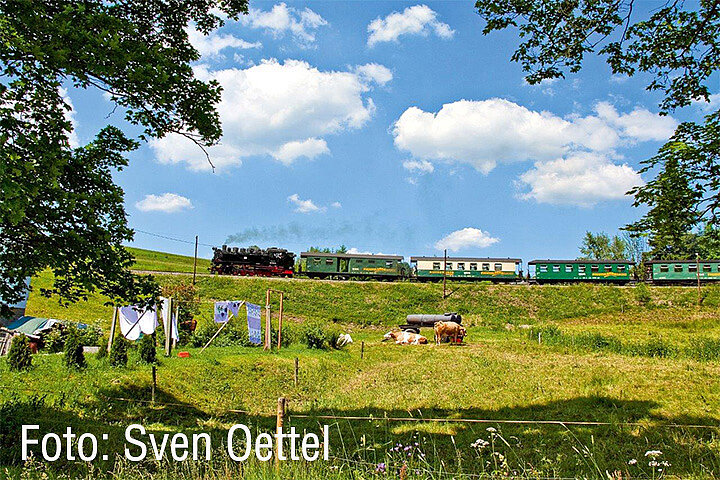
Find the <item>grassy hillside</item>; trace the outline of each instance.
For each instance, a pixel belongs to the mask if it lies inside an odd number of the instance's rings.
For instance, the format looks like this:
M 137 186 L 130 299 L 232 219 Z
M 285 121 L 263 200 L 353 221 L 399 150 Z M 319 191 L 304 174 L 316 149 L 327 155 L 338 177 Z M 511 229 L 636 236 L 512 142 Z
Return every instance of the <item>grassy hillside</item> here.
M 410 458 L 413 473 L 407 478 L 444 478 L 437 470 L 478 474 L 494 471 L 498 476 L 607 478 L 606 472 L 621 471 L 623 478 L 716 478 L 720 470 L 720 287 L 702 287 L 703 303 L 698 306 L 696 289 L 679 287 L 452 285 L 452 294 L 443 300 L 441 284 L 346 282 L 215 277 L 200 277 L 196 286 L 200 304 L 198 336 L 214 332 L 212 305 L 215 300 L 240 299 L 263 305 L 267 288 L 285 292 L 286 334 L 297 341 L 278 353 L 234 345 L 232 335 L 245 328 L 244 319 L 234 322 L 207 352 L 185 345 L 192 358 L 164 358 L 159 369 L 159 400 L 176 405 L 166 406 L 111 400 L 116 397 L 145 400 L 150 396 L 150 368 L 136 363 L 135 351 L 128 369 L 111 369 L 104 361 L 91 358 L 87 372 L 68 371 L 57 354 L 34 356 L 35 366 L 29 373 L 14 373 L 0 360 L 0 398 L 22 422 L 33 420 L 57 431 L 69 424 L 85 431 L 110 431 L 119 450 L 123 426 L 138 420 L 155 431 L 210 431 L 220 437 L 231 423 L 243 422 L 266 431 L 272 427 L 277 396 L 287 396 L 293 413 L 311 416 L 290 418 L 292 426 L 316 431 L 320 422 L 333 425 L 332 455 L 345 459 L 321 465 L 319 474 L 306 468 L 286 474 L 286 478 L 323 478 L 338 474 L 354 478 L 375 478 L 374 466 L 382 461 L 396 471 L 406 459 L 392 450 L 397 443 L 418 446 L 427 456 Z M 382 334 L 410 313 L 438 313 L 459 311 L 470 328 L 466 346 L 401 347 L 381 342 Z M 111 311 L 98 296 L 64 309 L 32 292 L 28 313 L 109 325 Z M 300 340 L 306 325 L 317 323 L 352 333 L 355 343 L 343 351 L 311 351 Z M 382 421 L 382 417 L 407 417 L 610 422 L 610 426 L 539 424 L 467 424 Z M 219 465 L 212 475 L 142 465 L 152 471 L 165 472 L 156 478 L 239 478 L 238 465 Z M 649 466 L 645 451 L 662 450 L 661 460 L 673 464 L 662 474 Z M 35 392 L 46 394 L 42 418 L 25 403 Z M 174 286 L 191 281 L 185 276 L 157 275 L 161 286 Z M 324 420 L 313 417 L 326 414 L 346 416 L 372 416 L 373 420 Z M 296 387 L 292 377 L 295 356 L 300 360 L 300 382 Z M 52 278 L 45 273 L 32 281 L 36 288 L 48 284 Z M 712 425 L 716 428 L 675 428 L 667 424 Z M 477 439 L 494 442 L 492 447 L 471 447 Z M 504 440 L 485 430 L 496 427 Z M 491 448 L 504 456 L 498 465 Z M 365 342 L 364 358 L 360 359 L 360 341 Z M 120 479 L 127 467 L 116 467 Z M 272 310 L 276 314 L 279 306 L 275 296 Z M 251 477 L 271 478 L 272 472 Z
M 192 273 L 194 257 L 190 256 L 186 256 L 154 251 L 130 247 L 126 248 L 135 258 L 136 263 L 133 268 L 140 270 L 146 270 L 168 272 L 181 272 Z M 210 260 L 202 258 L 198 258 L 197 265 L 197 273 L 207 273 L 210 266 Z

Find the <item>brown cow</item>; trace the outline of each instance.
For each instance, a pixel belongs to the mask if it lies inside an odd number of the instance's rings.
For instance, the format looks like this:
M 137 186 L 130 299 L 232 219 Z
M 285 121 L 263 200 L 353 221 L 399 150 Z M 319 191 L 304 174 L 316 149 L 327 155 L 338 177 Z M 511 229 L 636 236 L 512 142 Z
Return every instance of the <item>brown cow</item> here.
M 457 343 L 458 338 L 463 339 L 466 335 L 466 329 L 462 326 L 455 322 L 447 321 L 449 322 L 440 321 L 435 323 L 434 328 L 436 345 L 438 345 L 444 338 L 451 337 L 453 338 L 453 343 Z

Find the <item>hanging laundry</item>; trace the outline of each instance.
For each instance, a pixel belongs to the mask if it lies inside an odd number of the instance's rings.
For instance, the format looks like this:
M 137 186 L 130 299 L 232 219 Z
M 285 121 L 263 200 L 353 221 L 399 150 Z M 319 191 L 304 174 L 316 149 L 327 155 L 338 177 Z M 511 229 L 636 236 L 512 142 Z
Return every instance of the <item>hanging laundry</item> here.
M 172 310 L 171 305 L 171 301 L 169 298 L 161 297 L 161 314 L 163 322 L 164 328 L 170 332 L 170 337 L 175 340 L 179 340 L 178 321 L 177 317 Z
M 228 309 L 232 312 L 235 317 L 238 317 L 239 309 L 243 303 L 243 301 L 228 301 L 227 304 Z
M 219 301 L 214 303 L 214 321 L 217 323 L 224 323 L 228 321 L 229 317 L 229 313 L 228 304 L 230 302 L 224 301 Z
M 262 343 L 261 311 L 261 307 L 258 305 L 246 303 L 247 313 L 248 331 L 249 341 L 254 344 L 258 345 Z
M 127 306 L 119 308 L 119 322 L 122 334 L 129 340 L 137 340 L 143 334 L 152 334 L 159 324 L 157 320 L 156 312 L 154 307 L 150 307 L 145 309 L 141 309 L 135 306 Z

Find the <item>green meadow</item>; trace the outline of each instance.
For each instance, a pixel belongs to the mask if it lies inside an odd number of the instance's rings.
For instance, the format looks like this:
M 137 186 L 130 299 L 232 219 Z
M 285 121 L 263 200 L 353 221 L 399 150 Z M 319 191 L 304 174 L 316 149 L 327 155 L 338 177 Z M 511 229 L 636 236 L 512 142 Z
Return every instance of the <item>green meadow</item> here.
M 720 473 L 720 288 L 703 287 L 699 306 L 695 289 L 682 287 L 540 286 L 452 284 L 450 297 L 442 299 L 442 285 L 430 284 L 201 277 L 197 280 L 199 335 L 212 331 L 212 302 L 239 298 L 263 305 L 268 287 L 285 292 L 283 329 L 291 344 L 271 353 L 233 341 L 246 320 L 235 320 L 204 353 L 193 342 L 180 346 L 191 358 L 160 357 L 155 405 L 151 403 L 151 367 L 139 363 L 132 349 L 128 369 L 118 369 L 88 354 L 88 368 L 80 372 L 64 368 L 61 355 L 35 355 L 30 372 L 14 373 L 0 360 L 0 390 L 5 430 L 0 429 L 5 475 L 12 477 L 22 471 L 25 478 L 59 478 L 73 471 L 73 477 L 156 478 L 459 478 L 716 478 Z M 36 460 L 22 467 L 12 455 L 18 445 L 6 442 L 8 417 L 17 423 L 38 422 L 46 430 L 61 432 L 70 424 L 78 431 L 110 434 L 108 451 L 122 453 L 123 430 L 129 423 L 141 423 L 153 432 L 210 432 L 219 451 L 210 462 L 165 463 L 152 461 L 134 464 L 112 457 L 91 467 L 78 462 L 48 465 Z M 288 400 L 288 425 L 317 432 L 322 424 L 331 425 L 331 462 L 284 464 L 279 471 L 264 463 L 234 464 L 221 452 L 225 431 L 234 423 L 245 423 L 255 430 L 273 430 L 277 400 L 281 396 Z M 465 346 L 438 345 L 400 346 L 381 341 L 384 333 L 410 313 L 438 313 L 459 311 L 470 330 Z M 98 297 L 65 308 L 32 292 L 27 313 L 95 323 L 107 332 L 112 310 Z M 351 333 L 354 343 L 342 349 L 312 350 L 302 341 L 309 324 Z M 189 276 L 156 275 L 164 287 L 190 282 Z M 32 284 L 48 284 L 52 277 L 43 273 Z M 279 306 L 275 297 L 271 308 L 275 325 Z M 293 379 L 296 357 L 299 365 L 298 384 Z

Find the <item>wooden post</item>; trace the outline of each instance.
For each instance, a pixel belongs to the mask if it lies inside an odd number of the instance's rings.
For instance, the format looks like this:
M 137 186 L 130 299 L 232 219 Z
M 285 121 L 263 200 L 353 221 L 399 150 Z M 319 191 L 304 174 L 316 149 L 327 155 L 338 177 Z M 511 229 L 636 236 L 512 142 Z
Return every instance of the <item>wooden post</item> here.
M 696 252 L 696 265 L 697 287 L 697 292 L 698 299 L 697 301 L 699 306 L 701 303 L 701 287 L 700 274 L 699 253 Z
M 164 326 L 165 330 L 165 356 L 171 356 L 171 345 L 172 323 L 172 305 L 174 299 L 170 298 L 168 304 L 167 309 L 168 307 L 167 318 L 169 319 Z M 167 313 L 163 311 L 163 317 Z
M 447 295 L 446 294 L 446 282 L 447 262 L 447 249 L 445 249 L 444 252 L 443 274 L 443 299 L 445 299 Z
M 278 439 L 282 431 L 284 425 L 284 421 L 286 406 L 286 401 L 285 397 L 279 397 L 277 406 L 276 429 L 276 434 L 278 434 Z M 279 451 L 279 447 L 280 441 L 276 441 L 275 454 L 275 466 L 278 471 L 280 467 Z
M 271 323 L 270 300 L 270 288 L 266 292 L 266 316 L 265 335 L 264 350 L 271 350 Z
M 283 301 L 284 295 L 281 291 L 280 294 L 280 300 L 279 313 L 278 328 L 278 332 L 277 349 L 280 350 L 281 348 L 282 329 L 283 311 Z
M 299 358 L 295 356 L 295 360 L 294 379 L 294 384 L 297 388 L 299 381 Z
M 151 396 L 152 404 L 156 403 L 155 402 L 156 392 L 157 381 L 156 366 L 152 364 L 152 392 Z
M 108 343 L 107 350 L 108 353 L 110 353 L 114 338 L 115 334 L 118 311 L 118 307 L 114 307 L 113 309 L 113 313 Z
M 365 358 L 364 357 L 364 341 L 362 341 L 361 344 L 361 359 Z
M 194 259 L 193 272 L 193 285 L 195 285 L 196 281 L 196 271 L 197 263 L 198 243 L 198 237 L 196 234 L 195 241 Z

